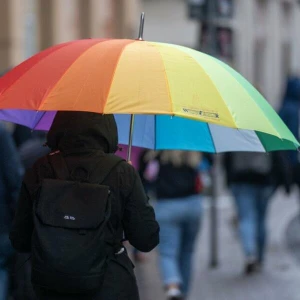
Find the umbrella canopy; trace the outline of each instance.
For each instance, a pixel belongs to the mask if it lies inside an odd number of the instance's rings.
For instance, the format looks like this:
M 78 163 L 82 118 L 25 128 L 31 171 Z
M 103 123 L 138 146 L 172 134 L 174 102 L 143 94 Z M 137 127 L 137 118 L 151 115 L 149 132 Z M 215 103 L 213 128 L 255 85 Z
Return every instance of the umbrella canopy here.
M 204 152 L 217 153 L 235 151 L 268 152 L 276 150 L 280 150 L 295 149 L 295 144 L 287 140 L 282 140 L 272 135 L 250 130 L 238 129 L 231 128 L 178 117 L 146 115 L 136 115 L 134 125 L 132 145 L 145 148 L 157 150 L 162 150 L 166 149 L 173 150 L 191 150 Z M 128 140 L 130 124 L 130 115 L 115 115 L 116 121 L 118 126 L 119 140 L 119 144 L 128 144 Z
M 281 149 L 295 149 L 300 145 L 265 99 L 240 75 L 228 66 L 215 58 L 188 48 L 169 44 L 130 40 L 112 40 L 88 39 L 69 42 L 52 47 L 35 55 L 9 72 L 0 79 L 0 118 L 29 126 L 38 129 L 43 129 L 57 110 L 86 111 L 103 113 L 172 115 L 227 127 L 266 133 L 275 137 L 284 144 Z M 24 111 L 15 111 L 9 109 L 21 109 Z

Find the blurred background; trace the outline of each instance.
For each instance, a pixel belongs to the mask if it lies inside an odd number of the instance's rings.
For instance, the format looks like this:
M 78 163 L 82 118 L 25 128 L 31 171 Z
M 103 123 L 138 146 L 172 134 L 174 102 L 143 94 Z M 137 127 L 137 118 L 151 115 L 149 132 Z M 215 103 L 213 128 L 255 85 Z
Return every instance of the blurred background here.
M 215 56 L 229 64 L 248 79 L 266 98 L 277 111 L 282 108 L 283 99 L 287 96 L 287 81 L 290 77 L 299 79 L 300 69 L 300 0 L 294 0 L 0 0 L 0 72 L 3 73 L 39 51 L 58 43 L 76 39 L 89 38 L 137 38 L 139 26 L 139 18 L 142 11 L 146 14 L 144 34 L 145 40 L 178 44 L 206 52 Z M 225 300 L 242 299 L 262 299 L 268 297 L 273 300 L 281 299 L 300 300 L 300 251 L 299 182 L 295 179 L 288 194 L 280 187 L 272 196 L 272 203 L 267 223 L 270 232 L 267 254 L 267 265 L 264 272 L 250 278 L 240 275 L 244 260 L 237 237 L 238 233 L 238 222 L 232 194 L 226 185 L 226 175 L 221 163 L 222 155 L 215 155 L 218 176 L 212 177 L 212 172 L 201 169 L 202 178 L 209 191 L 212 183 L 217 189 L 216 193 L 204 192 L 202 229 L 197 240 L 193 266 L 193 281 L 189 299 Z M 166 299 L 163 291 L 157 264 L 157 254 L 155 252 L 145 257 L 136 255 L 136 272 L 142 300 Z M 211 240 L 212 230 L 209 215 L 205 213 L 210 207 L 212 196 L 218 199 L 215 203 L 218 213 L 218 246 L 219 268 L 215 270 L 210 268 L 212 247 L 216 247 Z M 28 275 L 24 273 L 11 280 L 20 291 L 16 293 L 12 285 L 10 299 L 33 299 L 27 287 Z M 293 110 L 297 117 L 297 132 L 292 131 L 298 138 L 300 93 Z M 16 146 L 20 154 L 24 156 L 24 151 L 14 136 Z M 38 144 L 44 139 L 44 135 L 40 135 Z M 25 260 L 21 256 L 19 266 Z

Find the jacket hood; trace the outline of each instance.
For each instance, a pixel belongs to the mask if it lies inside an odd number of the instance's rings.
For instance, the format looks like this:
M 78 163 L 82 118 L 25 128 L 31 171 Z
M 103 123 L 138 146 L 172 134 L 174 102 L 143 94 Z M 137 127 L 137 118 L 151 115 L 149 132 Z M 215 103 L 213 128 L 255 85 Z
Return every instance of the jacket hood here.
M 285 96 L 285 102 L 288 101 L 295 101 L 300 102 L 300 78 L 294 77 L 290 77 L 287 82 L 287 84 Z
M 86 152 L 102 150 L 106 153 L 115 153 L 118 148 L 118 135 L 117 126 L 113 115 L 102 115 L 97 113 L 85 112 L 81 112 L 59 111 L 56 115 L 47 136 L 47 145 L 53 150 L 60 150 L 63 152 Z

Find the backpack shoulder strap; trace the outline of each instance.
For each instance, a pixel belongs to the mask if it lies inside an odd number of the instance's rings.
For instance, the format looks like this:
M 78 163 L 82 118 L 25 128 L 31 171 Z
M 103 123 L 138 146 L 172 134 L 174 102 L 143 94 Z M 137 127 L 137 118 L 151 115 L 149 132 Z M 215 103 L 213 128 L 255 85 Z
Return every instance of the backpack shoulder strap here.
M 101 161 L 101 165 L 100 163 L 98 168 L 95 169 L 100 170 L 101 168 L 101 172 L 98 172 L 97 182 L 100 184 L 105 180 L 110 173 L 117 165 L 125 160 L 118 156 L 113 154 L 106 154 Z
M 69 178 L 70 176 L 70 172 L 67 165 L 65 160 L 62 155 L 60 151 L 50 153 L 47 157 L 50 163 L 54 172 L 56 178 L 59 179 L 64 180 Z

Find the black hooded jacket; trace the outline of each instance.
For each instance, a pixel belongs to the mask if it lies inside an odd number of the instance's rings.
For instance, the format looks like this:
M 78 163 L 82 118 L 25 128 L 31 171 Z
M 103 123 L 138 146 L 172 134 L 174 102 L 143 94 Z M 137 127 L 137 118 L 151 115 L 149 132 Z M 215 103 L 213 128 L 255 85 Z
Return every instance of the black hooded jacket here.
M 99 162 L 109 153 L 115 153 L 118 148 L 118 142 L 117 127 L 113 115 L 103 115 L 85 112 L 58 112 L 47 137 L 47 145 L 54 151 L 61 150 L 70 171 L 79 166 L 92 173 L 99 166 Z M 119 234 L 118 238 L 121 245 L 123 230 L 126 237 L 133 246 L 141 251 L 147 252 L 153 249 L 159 242 L 159 226 L 155 219 L 153 208 L 149 204 L 139 176 L 133 167 L 125 161 L 118 164 L 111 172 L 103 183 L 109 185 L 115 194 L 112 206 L 111 223 Z M 33 230 L 33 218 L 32 214 L 33 198 L 39 186 L 39 173 L 48 174 L 51 178 L 52 169 L 45 157 L 37 161 L 33 167 L 27 171 L 23 183 L 13 227 L 10 234 L 11 243 L 18 252 L 31 252 L 31 237 Z M 103 288 L 99 297 L 90 299 L 138 299 L 138 295 L 132 265 L 125 254 L 117 258 L 117 262 L 110 262 Z M 65 297 L 60 298 L 57 294 L 52 297 L 40 297 L 40 299 L 69 299 Z M 87 298 L 77 298 L 73 295 L 70 299 L 89 299 Z M 48 291 L 39 292 L 49 295 Z

